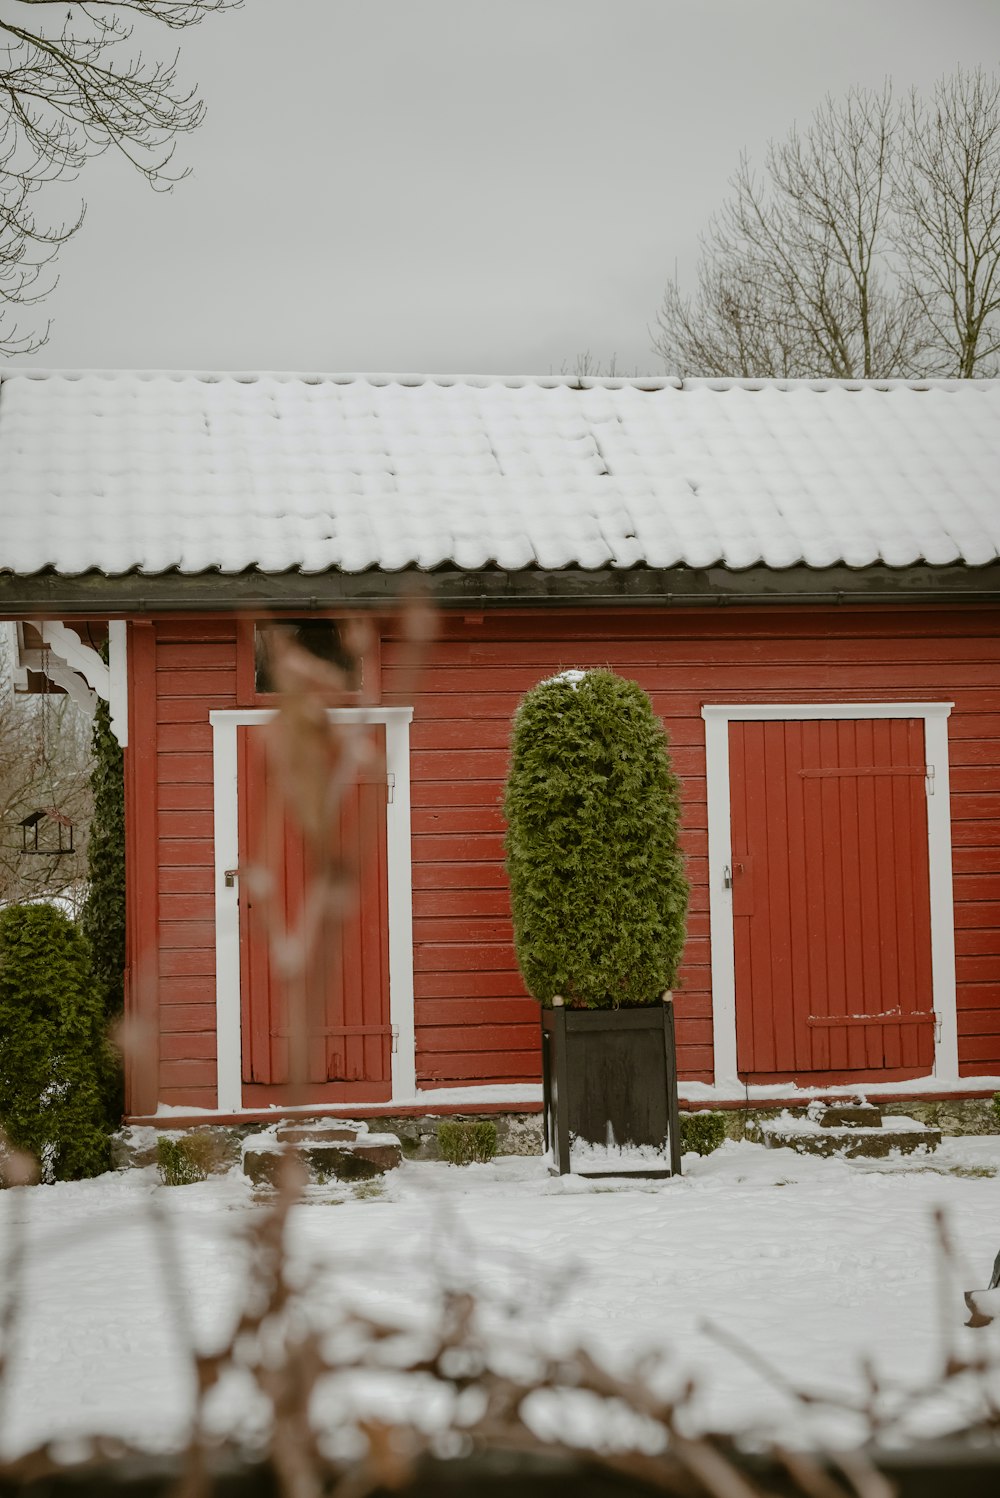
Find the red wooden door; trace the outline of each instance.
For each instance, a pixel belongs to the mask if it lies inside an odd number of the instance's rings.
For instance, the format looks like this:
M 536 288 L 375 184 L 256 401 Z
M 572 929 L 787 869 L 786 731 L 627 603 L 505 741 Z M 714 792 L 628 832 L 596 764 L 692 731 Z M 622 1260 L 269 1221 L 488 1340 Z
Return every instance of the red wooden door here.
M 386 854 L 387 779 L 383 728 L 371 728 L 371 753 L 359 775 L 345 793 L 331 831 L 331 853 L 347 874 L 335 910 L 323 914 L 303 972 L 286 967 L 287 944 L 301 952 L 294 935 L 309 916 L 310 889 L 314 891 L 314 857 L 294 822 L 285 814 L 262 725 L 238 730 L 241 988 L 244 1101 L 279 1100 L 290 1082 L 290 1025 L 305 1025 L 308 1041 L 308 1101 L 385 1100 L 391 1096 L 391 1028 L 389 1019 Z
M 730 725 L 733 902 L 738 1070 L 749 1081 L 788 1080 L 827 1082 L 925 1075 L 932 1069 L 934 1027 L 931 958 L 926 773 L 922 719 L 735 722 Z

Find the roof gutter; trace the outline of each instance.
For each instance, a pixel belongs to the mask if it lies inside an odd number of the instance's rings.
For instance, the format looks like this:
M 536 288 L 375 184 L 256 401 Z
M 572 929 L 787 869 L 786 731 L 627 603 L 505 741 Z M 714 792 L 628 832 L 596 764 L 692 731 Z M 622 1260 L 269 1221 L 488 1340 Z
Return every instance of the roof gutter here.
M 445 608 L 606 607 L 680 608 L 749 605 L 1000 604 L 1000 562 L 983 566 L 833 568 L 744 569 L 582 569 L 463 572 L 459 570 L 309 574 L 248 572 L 108 576 L 97 571 L 70 577 L 44 571 L 27 577 L 0 573 L 0 617 L 192 612 L 307 611 L 342 607 L 379 609 L 419 592 Z

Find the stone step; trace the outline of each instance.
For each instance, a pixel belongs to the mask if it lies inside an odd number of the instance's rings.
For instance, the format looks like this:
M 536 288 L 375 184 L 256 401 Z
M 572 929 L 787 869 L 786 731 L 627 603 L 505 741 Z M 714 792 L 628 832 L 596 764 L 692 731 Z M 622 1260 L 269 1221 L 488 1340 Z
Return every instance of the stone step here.
M 279 1142 L 297 1144 L 314 1141 L 321 1143 L 340 1141 L 352 1141 L 358 1138 L 359 1130 L 357 1126 L 341 1124 L 327 1124 L 322 1121 L 310 1121 L 300 1124 L 282 1124 L 277 1127 L 276 1136 Z
M 922 1126 L 913 1120 L 896 1117 L 887 1127 L 881 1120 L 868 1126 L 850 1125 L 843 1126 L 827 1125 L 820 1120 L 785 1118 L 758 1121 L 755 1131 L 760 1142 L 770 1148 L 790 1148 L 800 1153 L 827 1156 L 839 1155 L 845 1158 L 885 1158 L 895 1151 L 905 1156 L 921 1150 L 933 1153 L 942 1138 L 940 1129 Z
M 828 1105 L 817 1120 L 823 1128 L 861 1128 L 882 1126 L 882 1115 L 875 1105 L 866 1103 L 842 1105 Z
M 325 1184 L 332 1180 L 349 1182 L 371 1179 L 399 1166 L 402 1161 L 402 1149 L 397 1136 L 362 1133 L 355 1138 L 294 1141 L 282 1141 L 275 1137 L 268 1138 L 252 1137 L 245 1142 L 243 1152 L 243 1172 L 257 1185 L 271 1186 L 275 1184 L 281 1160 L 293 1151 L 304 1164 L 310 1184 Z

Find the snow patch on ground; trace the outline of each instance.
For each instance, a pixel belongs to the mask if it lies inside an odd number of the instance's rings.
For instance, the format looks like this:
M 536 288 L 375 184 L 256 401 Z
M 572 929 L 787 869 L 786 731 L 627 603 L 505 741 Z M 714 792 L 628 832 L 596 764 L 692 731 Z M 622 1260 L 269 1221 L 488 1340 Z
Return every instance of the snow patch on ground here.
M 815 1116 L 794 1115 L 785 1110 L 775 1118 L 763 1121 L 759 1126 L 769 1134 L 780 1136 L 785 1135 L 821 1135 L 829 1137 L 882 1135 L 887 1132 L 921 1132 L 927 1127 L 913 1118 L 901 1115 L 889 1115 L 883 1126 L 873 1125 L 826 1127 Z
M 716 1326 L 810 1390 L 858 1391 L 861 1359 L 870 1357 L 884 1380 L 906 1386 L 933 1375 L 948 1350 L 959 1355 L 991 1349 L 1000 1364 L 1000 1325 L 966 1332 L 962 1290 L 987 1287 L 1000 1240 L 1000 1136 L 945 1138 L 935 1156 L 871 1161 L 813 1157 L 731 1140 L 709 1157 L 685 1156 L 683 1177 L 671 1179 L 553 1177 L 541 1158 L 508 1157 L 465 1168 L 434 1162 L 406 1163 L 361 1193 L 328 1191 L 293 1211 L 289 1230 L 293 1266 L 321 1263 L 327 1276 L 315 1314 L 329 1316 L 347 1300 L 418 1325 L 444 1277 L 478 1289 L 526 1339 L 555 1348 L 582 1343 L 619 1368 L 647 1349 L 666 1353 L 678 1383 L 690 1374 L 699 1386 L 692 1415 L 703 1427 L 776 1432 L 795 1440 L 857 1438 L 852 1420 L 801 1407 L 711 1332 Z M 76 1183 L 0 1192 L 0 1284 L 9 1287 L 8 1255 L 20 1234 L 25 1241 L 23 1313 L 13 1328 L 10 1383 L 0 1434 L 4 1452 L 24 1450 L 45 1439 L 108 1431 L 157 1450 L 183 1442 L 194 1396 L 185 1330 L 202 1350 L 219 1347 L 238 1315 L 247 1254 L 244 1230 L 260 1207 L 240 1172 L 179 1188 L 163 1188 L 153 1167 Z M 920 1418 L 922 1435 L 968 1418 L 978 1406 L 949 1396 Z M 932 1213 L 944 1209 L 959 1259 L 958 1274 L 940 1278 Z M 221 1430 L 253 1420 L 242 1392 L 221 1393 L 212 1419 Z
M 793 1083 L 758 1085 L 747 1085 L 737 1078 L 723 1079 L 716 1083 L 683 1082 L 678 1085 L 679 1096 L 683 1101 L 711 1103 L 743 1101 L 762 1105 L 774 1100 L 804 1102 L 817 1097 L 865 1100 L 868 1094 L 881 1098 L 963 1094 L 974 1089 L 978 1093 L 1000 1091 L 1000 1076 L 951 1077 L 928 1076 L 904 1081 L 878 1083 L 859 1089 L 858 1084 L 823 1087 L 800 1087 Z
M 419 1109 L 432 1114 L 436 1106 L 463 1104 L 500 1104 L 515 1108 L 521 1105 L 541 1105 L 542 1089 L 540 1085 L 495 1084 L 489 1085 L 421 1090 L 414 1094 L 379 1103 L 350 1103 L 349 1110 L 352 1115 L 374 1114 L 378 1116 L 389 1115 L 401 1109 Z M 208 1121 L 217 1116 L 217 1110 L 159 1103 L 155 1117 L 186 1116 L 196 1117 L 203 1116 Z M 313 1119 L 317 1111 L 316 1104 L 280 1108 L 282 1114 L 301 1114 Z M 226 1116 L 238 1117 L 244 1113 L 249 1117 L 259 1117 L 262 1109 L 231 1109 Z M 346 1113 L 348 1109 L 346 1105 L 338 1111 Z
M 634 1173 L 639 1174 L 655 1171 L 670 1172 L 670 1158 L 667 1150 L 653 1146 L 619 1145 L 613 1142 L 601 1145 L 573 1138 L 570 1147 L 570 1169 L 584 1176 L 602 1172 Z M 551 1156 L 546 1159 L 551 1164 Z

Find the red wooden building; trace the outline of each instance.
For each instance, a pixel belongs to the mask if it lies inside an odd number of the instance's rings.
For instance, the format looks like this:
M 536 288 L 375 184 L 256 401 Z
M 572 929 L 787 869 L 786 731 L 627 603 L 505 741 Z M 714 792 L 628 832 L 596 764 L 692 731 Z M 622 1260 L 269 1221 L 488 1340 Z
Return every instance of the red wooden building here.
M 337 712 L 365 725 L 377 752 L 345 812 L 345 835 L 374 845 L 311 1051 L 311 1104 L 345 1107 L 412 1100 L 421 1090 L 492 1085 L 497 1106 L 539 1080 L 538 1019 L 514 965 L 502 855 L 501 797 L 512 713 L 526 688 L 566 667 L 609 666 L 643 684 L 668 727 L 684 794 L 683 837 L 692 889 L 689 936 L 676 1004 L 681 1077 L 701 1098 L 733 1096 L 743 1084 L 982 1090 L 1000 1058 L 1000 382 L 893 384 L 54 375 L 21 372 L 0 380 L 0 617 L 20 621 L 18 667 L 72 675 L 109 699 L 127 770 L 130 1011 L 147 1019 L 147 1061 L 129 1077 L 129 1115 L 148 1116 L 164 1105 L 233 1113 L 287 1102 L 287 1024 L 269 952 L 239 874 L 266 838 L 281 840 L 289 890 L 304 876 L 305 854 L 261 810 L 269 798 L 260 734 L 275 705 L 258 663 L 259 634 L 276 618 L 310 622 L 309 636 L 335 650 L 341 624 L 362 611 L 373 625 L 358 699 Z M 442 619 L 414 690 L 394 599 L 416 573 L 434 589 Z M 109 628 L 110 666 L 91 648 Z

